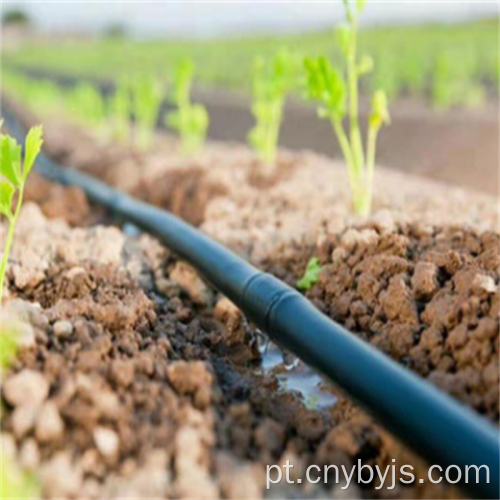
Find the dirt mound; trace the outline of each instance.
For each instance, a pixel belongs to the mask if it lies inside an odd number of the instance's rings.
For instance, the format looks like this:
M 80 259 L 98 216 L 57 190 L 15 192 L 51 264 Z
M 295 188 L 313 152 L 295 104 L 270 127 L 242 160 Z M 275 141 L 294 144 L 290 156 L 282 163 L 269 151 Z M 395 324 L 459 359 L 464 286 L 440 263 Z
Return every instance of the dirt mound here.
M 140 181 L 136 188 L 132 189 L 132 195 L 154 205 L 169 210 L 197 227 L 204 222 L 206 208 L 212 199 L 227 193 L 224 187 L 207 180 L 205 172 L 196 168 L 191 168 L 187 170 L 171 170 L 160 177 Z
M 499 418 L 499 268 L 500 262 L 499 235 L 491 232 L 479 233 L 461 228 L 436 229 L 423 232 L 417 225 L 403 225 L 395 231 L 386 232 L 374 226 L 347 230 L 338 235 L 327 238 L 316 252 L 323 266 L 318 283 L 306 294 L 322 311 L 411 369 L 430 379 L 445 390 L 495 421 Z M 277 260 L 277 264 L 269 264 L 269 270 L 293 283 L 303 272 L 307 261 L 315 252 L 312 247 L 303 247 L 301 251 L 288 252 L 288 256 Z
M 38 172 L 33 172 L 30 176 L 27 183 L 25 191 L 25 201 L 31 201 L 38 204 L 43 214 L 50 219 L 56 218 L 60 218 L 66 221 L 69 225 L 74 227 L 78 226 L 82 227 L 91 225 L 96 222 L 99 215 L 99 211 L 94 209 L 91 211 L 87 198 L 81 189 L 74 187 L 67 187 L 45 180 Z

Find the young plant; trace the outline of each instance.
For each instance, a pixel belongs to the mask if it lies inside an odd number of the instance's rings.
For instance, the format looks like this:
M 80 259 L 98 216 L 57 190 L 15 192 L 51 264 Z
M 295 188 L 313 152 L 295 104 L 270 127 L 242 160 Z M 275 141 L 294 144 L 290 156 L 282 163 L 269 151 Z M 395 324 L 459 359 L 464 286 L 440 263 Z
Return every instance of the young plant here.
M 117 82 L 115 90 L 109 101 L 109 114 L 111 122 L 112 133 L 115 139 L 122 142 L 130 140 L 131 99 L 131 91 L 129 82 L 123 79 L 121 79 Z
M 365 156 L 358 118 L 358 78 L 371 71 L 373 66 L 372 60 L 367 55 L 358 60 L 357 49 L 358 17 L 366 3 L 362 0 L 358 0 L 353 8 L 348 0 L 344 0 L 347 15 L 348 25 L 341 27 L 338 31 L 338 38 L 345 61 L 345 72 L 340 72 L 324 57 L 306 58 L 304 62 L 306 73 L 307 98 L 318 103 L 318 113 L 320 117 L 330 119 L 348 168 L 353 207 L 356 214 L 366 216 L 371 210 L 372 188 L 377 136 L 381 126 L 390 122 L 385 93 L 379 89 L 375 92 L 372 101 L 372 109 L 368 122 L 368 132 Z M 344 117 L 349 114 L 349 135 L 344 130 Z
M 78 119 L 83 121 L 84 125 L 99 126 L 103 124 L 106 118 L 106 113 L 104 97 L 100 90 L 89 83 L 82 83 L 69 91 L 67 99 L 67 104 L 69 112 Z
M 138 147 L 143 150 L 148 150 L 152 144 L 160 107 L 163 97 L 163 92 L 162 87 L 155 76 L 144 75 L 137 78 L 132 86 L 132 93 L 133 113 L 136 125 L 135 127 L 137 143 Z
M 42 143 L 42 127 L 38 126 L 30 129 L 25 141 L 24 162 L 21 161 L 21 147 L 14 138 L 0 133 L 0 214 L 6 218 L 9 224 L 0 265 L 0 304 L 1 304 L 4 280 L 15 229 L 22 205 L 25 185 L 28 176 L 41 149 Z
M 292 89 L 295 83 L 297 66 L 295 58 L 285 49 L 277 53 L 271 61 L 267 61 L 260 57 L 255 59 L 254 63 L 253 86 L 253 99 L 252 110 L 255 120 L 255 125 L 248 135 L 248 140 L 250 144 L 264 163 L 271 166 L 275 165 L 277 147 L 279 139 L 280 129 L 283 117 L 283 109 L 287 93 Z
M 205 141 L 209 123 L 209 116 L 206 108 L 201 105 L 192 103 L 190 99 L 190 95 L 194 70 L 194 63 L 190 60 L 182 60 L 177 67 L 174 76 L 174 85 L 173 100 L 177 107 L 177 109 L 168 113 L 166 117 L 166 125 L 171 127 L 177 131 L 181 139 L 181 150 L 186 153 L 191 153 L 195 152 L 201 148 Z
M 457 105 L 464 105 L 470 108 L 478 107 L 485 103 L 486 97 L 484 89 L 482 86 L 474 82 L 472 77 L 468 74 L 467 67 L 467 59 L 464 54 L 462 61 L 462 65 L 458 67 L 454 64 L 454 54 L 441 53 L 436 57 L 432 86 L 432 95 L 434 108 L 445 110 Z
M 303 290 L 310 290 L 312 287 L 318 280 L 319 275 L 321 268 L 319 261 L 317 257 L 312 257 L 307 264 L 306 269 L 302 278 L 297 281 L 297 288 Z

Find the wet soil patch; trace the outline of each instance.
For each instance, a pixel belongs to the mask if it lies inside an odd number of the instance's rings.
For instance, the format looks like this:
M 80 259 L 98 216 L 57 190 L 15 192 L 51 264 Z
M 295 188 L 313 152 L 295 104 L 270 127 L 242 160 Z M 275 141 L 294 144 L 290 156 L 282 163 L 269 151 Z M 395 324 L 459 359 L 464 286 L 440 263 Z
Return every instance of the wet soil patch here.
M 172 212 L 195 226 L 202 224 L 205 219 L 205 210 L 211 200 L 227 193 L 223 185 L 217 185 L 207 179 L 205 174 L 200 168 L 183 169 L 172 170 L 156 178 L 148 180 L 141 180 L 137 186 L 132 192 L 133 195 L 149 203 Z

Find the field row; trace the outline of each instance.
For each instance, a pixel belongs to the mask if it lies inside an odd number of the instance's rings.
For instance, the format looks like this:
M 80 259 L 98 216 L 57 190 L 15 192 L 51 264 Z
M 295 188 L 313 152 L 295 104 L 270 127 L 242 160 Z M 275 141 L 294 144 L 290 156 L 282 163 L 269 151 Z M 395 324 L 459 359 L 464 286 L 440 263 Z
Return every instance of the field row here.
M 223 40 L 187 41 L 135 41 L 127 39 L 101 39 L 90 41 L 46 42 L 26 43 L 5 53 L 3 59 L 5 63 L 48 69 L 76 75 L 112 78 L 134 76 L 138 74 L 156 75 L 161 78 L 169 77 L 180 60 L 187 57 L 193 59 L 197 68 L 197 84 L 204 86 L 249 91 L 255 56 L 269 57 L 283 47 L 304 56 L 328 55 L 334 62 L 339 62 L 340 48 L 333 30 L 309 34 Z M 360 32 L 360 54 L 366 53 L 373 57 L 375 63 L 373 75 L 364 85 L 365 90 L 382 86 L 391 98 L 404 95 L 424 97 L 438 107 L 445 108 L 457 105 L 477 105 L 482 103 L 498 84 L 499 66 L 498 46 L 499 42 L 498 23 L 494 21 L 483 21 L 465 24 L 391 27 L 365 29 Z

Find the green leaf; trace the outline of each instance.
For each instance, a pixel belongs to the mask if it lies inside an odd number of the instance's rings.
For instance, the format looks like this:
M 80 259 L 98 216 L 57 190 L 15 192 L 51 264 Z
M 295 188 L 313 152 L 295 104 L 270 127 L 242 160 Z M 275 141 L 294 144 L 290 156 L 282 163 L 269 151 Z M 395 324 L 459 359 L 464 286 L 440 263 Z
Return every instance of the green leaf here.
M 0 370 L 8 369 L 16 354 L 18 346 L 18 333 L 14 329 L 10 328 L 2 328 L 0 331 Z
M 41 125 L 40 126 L 32 127 L 29 131 L 25 143 L 25 153 L 23 171 L 23 180 L 25 181 L 33 166 L 39 153 L 40 153 L 43 142 L 43 129 Z
M 179 106 L 189 101 L 191 85 L 194 73 L 194 64 L 192 60 L 188 58 L 181 60 L 177 65 L 174 75 L 174 99 L 177 105 Z
M 312 257 L 308 263 L 303 277 L 297 281 L 297 288 L 304 290 L 310 290 L 313 285 L 317 283 L 319 275 L 321 268 L 319 261 L 317 257 Z
M 11 136 L 0 135 L 0 174 L 8 180 L 16 187 L 21 187 L 21 172 L 20 168 L 21 160 L 21 146 L 17 144 L 14 138 L 10 137 Z
M 314 59 L 307 57 L 304 61 L 307 79 L 307 97 L 311 100 L 316 101 L 320 104 L 319 109 L 319 113 L 321 117 L 327 117 L 334 120 L 342 120 L 346 112 L 346 103 L 347 91 L 345 82 L 338 71 L 334 69 L 326 57 L 322 56 Z
M 5 180 L 0 180 L 0 213 L 9 219 L 13 218 L 12 217 L 12 201 L 15 191 L 14 186 Z

